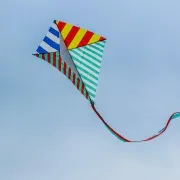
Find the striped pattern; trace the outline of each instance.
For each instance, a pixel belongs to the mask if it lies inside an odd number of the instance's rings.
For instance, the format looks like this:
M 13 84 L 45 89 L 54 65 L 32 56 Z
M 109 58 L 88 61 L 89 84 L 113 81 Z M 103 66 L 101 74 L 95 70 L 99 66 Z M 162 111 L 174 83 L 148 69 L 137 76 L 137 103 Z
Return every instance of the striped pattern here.
M 63 38 L 66 45 L 69 50 L 72 49 L 84 46 L 97 42 L 105 40 L 105 38 L 92 32 L 82 28 L 75 26 L 71 25 L 71 24 L 60 21 L 53 21 L 56 23 L 60 33 L 61 33 L 62 37 Z
M 92 102 L 94 102 L 96 95 L 97 88 L 101 65 L 102 58 L 106 39 L 103 37 L 85 29 L 66 23 L 58 21 L 54 21 L 53 25 L 50 27 L 48 32 L 41 43 L 37 49 L 37 53 L 36 56 L 46 61 L 51 64 L 59 70 L 71 80 L 71 81 L 82 94 L 88 99 Z
M 70 54 L 83 81 L 92 101 L 94 102 L 96 95 L 96 93 L 98 82 L 100 71 L 102 58 L 105 44 L 106 40 L 102 41 L 85 46 L 78 48 L 70 50 L 69 49 Z
M 58 29 L 56 24 L 54 22 L 51 27 L 49 29 L 46 35 L 41 43 L 38 47 L 36 51 L 36 52 L 40 54 L 44 54 L 46 53 L 60 51 L 60 46 L 59 33 L 59 29 Z
M 52 52 L 54 53 L 40 54 L 35 54 L 35 56 L 44 60 L 49 63 L 63 73 L 75 86 L 85 97 L 86 99 L 90 100 L 88 91 L 85 88 L 85 86 L 83 82 L 78 76 L 77 74 L 73 72 L 71 67 L 69 67 L 67 63 L 61 59 L 60 54 L 59 52 Z

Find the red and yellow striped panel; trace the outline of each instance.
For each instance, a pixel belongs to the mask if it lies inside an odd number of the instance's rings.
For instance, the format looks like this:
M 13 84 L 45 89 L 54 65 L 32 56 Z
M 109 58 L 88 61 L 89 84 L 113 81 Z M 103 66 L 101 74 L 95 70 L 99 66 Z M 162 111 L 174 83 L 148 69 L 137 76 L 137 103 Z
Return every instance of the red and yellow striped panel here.
M 60 21 L 55 21 L 61 34 L 63 39 L 65 43 L 67 48 L 70 49 L 76 48 L 84 46 L 100 41 L 107 39 L 99 35 L 85 29 L 75 26 L 71 25 L 71 24 Z

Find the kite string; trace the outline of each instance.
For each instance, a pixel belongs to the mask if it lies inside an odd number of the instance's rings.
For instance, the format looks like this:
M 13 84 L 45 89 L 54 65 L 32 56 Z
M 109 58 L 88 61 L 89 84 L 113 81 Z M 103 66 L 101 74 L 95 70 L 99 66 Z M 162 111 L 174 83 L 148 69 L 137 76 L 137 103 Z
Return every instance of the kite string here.
M 150 137 L 146 139 L 138 141 L 135 141 L 129 140 L 118 133 L 106 122 L 96 109 L 94 103 L 91 102 L 91 106 L 94 111 L 96 114 L 107 128 L 108 128 L 109 131 L 119 139 L 124 142 L 141 142 L 148 141 L 152 140 L 156 138 L 162 134 L 166 131 L 172 119 L 179 117 L 180 117 L 180 112 L 175 112 L 171 115 L 166 124 L 164 128 L 160 130 L 157 134 Z M 177 115 L 176 117 L 174 116 Z

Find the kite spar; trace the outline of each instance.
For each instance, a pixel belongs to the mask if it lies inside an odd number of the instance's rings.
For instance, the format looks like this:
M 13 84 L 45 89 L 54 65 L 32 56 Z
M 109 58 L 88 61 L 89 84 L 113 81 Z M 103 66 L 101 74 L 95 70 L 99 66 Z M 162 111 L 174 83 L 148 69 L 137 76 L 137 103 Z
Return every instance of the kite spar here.
M 93 110 L 99 118 L 111 133 L 124 142 L 138 142 L 149 141 L 156 138 L 165 132 L 169 125 L 172 119 L 180 117 L 180 112 L 176 112 L 171 115 L 167 122 L 165 127 L 156 134 L 149 138 L 139 141 L 132 141 L 127 139 L 115 131 L 103 118 L 96 109 L 94 104 L 100 71 L 103 54 L 106 41 L 106 38 L 87 30 L 83 28 L 78 27 L 71 24 L 60 21 L 55 20 L 52 24 L 48 31 L 46 35 L 38 47 L 36 51 L 35 56 L 42 59 L 50 64 L 56 68 L 64 74 L 90 103 Z

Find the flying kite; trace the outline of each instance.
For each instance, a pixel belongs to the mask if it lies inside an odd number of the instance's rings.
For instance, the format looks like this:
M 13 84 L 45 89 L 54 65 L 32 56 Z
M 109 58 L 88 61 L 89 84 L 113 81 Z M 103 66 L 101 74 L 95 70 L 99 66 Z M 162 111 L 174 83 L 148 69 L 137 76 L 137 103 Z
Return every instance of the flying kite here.
M 159 136 L 166 131 L 168 126 L 173 119 L 180 117 L 180 112 L 176 112 L 171 115 L 166 124 L 164 128 L 154 135 L 146 139 L 138 141 L 133 141 L 129 140 L 118 133 L 106 122 L 96 109 L 94 101 L 95 101 L 98 82 L 104 49 L 106 42 L 106 38 L 102 36 L 80 27 L 71 24 L 56 20 L 55 19 L 48 31 L 46 35 L 38 47 L 36 51 L 35 56 L 42 59 L 50 64 L 56 68 L 64 74 L 90 103 L 92 108 L 99 118 L 111 133 L 119 139 L 124 142 L 140 142 L 149 141 Z

